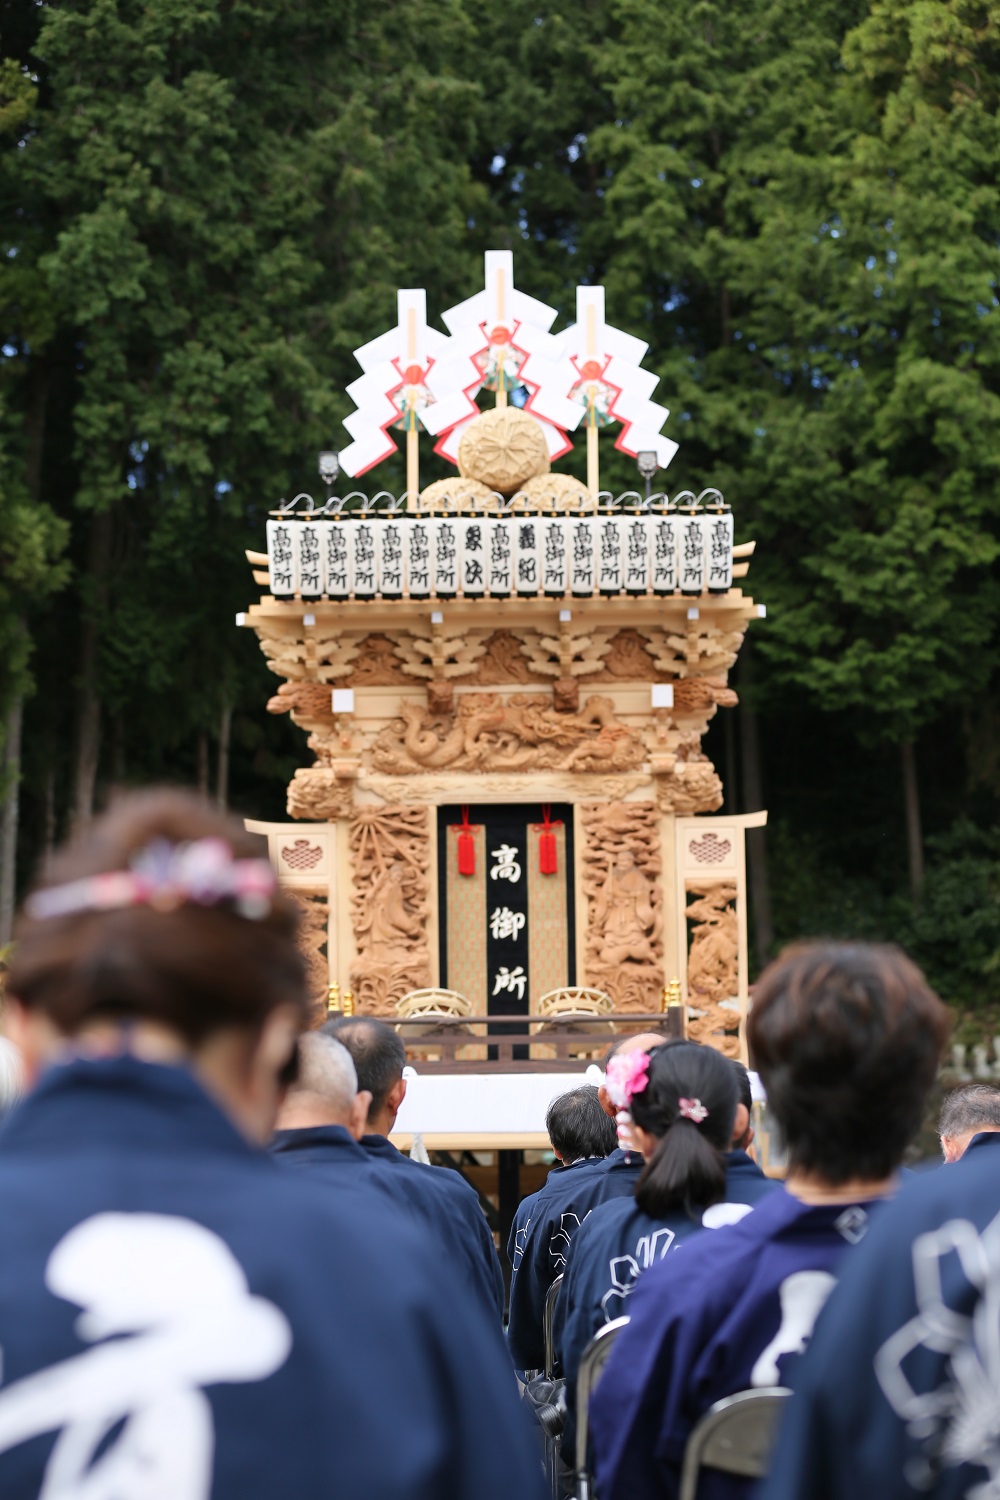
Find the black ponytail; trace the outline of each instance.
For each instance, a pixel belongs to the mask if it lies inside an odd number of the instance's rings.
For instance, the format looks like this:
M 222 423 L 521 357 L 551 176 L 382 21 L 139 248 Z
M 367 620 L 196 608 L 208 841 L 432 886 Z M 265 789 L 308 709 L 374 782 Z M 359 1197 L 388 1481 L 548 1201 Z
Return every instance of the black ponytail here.
M 726 1197 L 725 1154 L 730 1148 L 738 1098 L 737 1079 L 730 1060 L 712 1048 L 694 1043 L 676 1043 L 651 1050 L 647 1088 L 631 1098 L 631 1113 L 636 1124 L 659 1139 L 653 1155 L 648 1159 L 635 1191 L 636 1204 L 648 1215 L 658 1218 L 680 1208 L 693 1218 L 700 1218 L 700 1211 Z M 680 1099 L 699 1101 L 707 1113 L 699 1122 L 680 1113 Z

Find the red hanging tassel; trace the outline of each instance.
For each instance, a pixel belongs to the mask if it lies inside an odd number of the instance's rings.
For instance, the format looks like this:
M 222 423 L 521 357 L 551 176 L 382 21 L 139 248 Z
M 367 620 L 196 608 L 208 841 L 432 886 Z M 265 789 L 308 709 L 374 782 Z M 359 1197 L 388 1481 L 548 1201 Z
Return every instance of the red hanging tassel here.
M 543 825 L 536 825 L 536 829 L 539 833 L 539 870 L 542 875 L 558 874 L 558 857 L 556 836 L 554 830 L 557 826 L 561 826 L 559 822 L 553 823 L 550 818 L 550 807 L 543 804 Z
M 467 806 L 462 808 L 462 824 L 458 826 L 457 851 L 457 864 L 459 876 L 475 876 L 475 843 L 472 828 L 469 822 L 468 814 L 469 810 Z

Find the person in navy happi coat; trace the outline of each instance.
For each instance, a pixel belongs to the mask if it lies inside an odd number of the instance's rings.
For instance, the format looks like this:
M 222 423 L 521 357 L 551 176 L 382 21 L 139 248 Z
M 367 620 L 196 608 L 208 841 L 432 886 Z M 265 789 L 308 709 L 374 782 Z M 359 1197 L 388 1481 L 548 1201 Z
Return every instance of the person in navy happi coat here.
M 784 1131 L 789 1159 L 786 1189 L 766 1196 L 740 1223 L 695 1236 L 642 1277 L 631 1299 L 630 1320 L 611 1353 L 589 1409 L 597 1482 L 602 1500 L 643 1500 L 676 1496 L 687 1440 L 712 1403 L 743 1388 L 776 1386 L 788 1379 L 849 1251 L 862 1240 L 881 1199 L 894 1188 L 901 1155 L 917 1129 L 947 1031 L 947 1012 L 913 965 L 897 949 L 842 944 L 812 944 L 790 949 L 768 968 L 757 984 L 747 1037 L 772 1110 Z M 698 1487 L 701 1500 L 748 1496 L 749 1481 L 708 1470 Z
M 424 1236 L 373 1196 L 342 1201 L 277 1165 L 263 1150 L 309 1004 L 293 906 L 278 892 L 273 871 L 240 825 L 181 792 L 123 797 L 60 859 L 19 920 L 3 1015 L 34 1088 L 0 1129 L 0 1494 L 7 1500 L 127 1500 L 274 1500 L 278 1495 L 376 1500 L 541 1497 L 539 1466 L 498 1335 L 464 1287 L 443 1273 Z
M 957 1500 L 1000 1493 L 1000 1360 L 998 1342 L 1000 1295 L 1000 1133 L 976 1133 L 956 1163 L 909 1180 L 895 1201 L 884 1209 L 826 1305 L 809 1349 L 792 1378 L 793 1396 L 783 1420 L 769 1478 L 759 1500 L 850 1500 L 870 1495 L 882 1500 Z
M 747 1109 L 740 1096 L 738 1069 L 748 1090 L 745 1070 L 712 1049 L 690 1044 L 669 1044 L 651 1051 L 640 1089 L 631 1095 L 632 1133 L 647 1162 L 632 1199 L 622 1198 L 596 1205 L 574 1236 L 555 1310 L 554 1342 L 566 1380 L 563 1455 L 573 1463 L 576 1420 L 576 1382 L 582 1353 L 600 1326 L 630 1312 L 632 1294 L 641 1276 L 703 1227 L 735 1222 L 778 1185 L 769 1181 L 744 1150 L 725 1151 L 733 1138 L 752 1136 Z M 696 1121 L 681 1113 L 681 1100 L 700 1116 Z
M 598 1161 L 580 1163 L 552 1173 L 543 1188 L 516 1218 L 508 1250 L 513 1270 L 509 1300 L 508 1343 L 515 1368 L 524 1373 L 542 1369 L 544 1362 L 544 1307 L 549 1288 L 565 1268 L 567 1255 L 574 1233 L 596 1204 L 624 1196 L 630 1196 L 644 1166 L 637 1152 L 620 1146 Z M 605 1056 L 606 1065 L 614 1055 L 643 1051 L 666 1040 L 653 1032 L 619 1038 Z M 615 1121 L 616 1109 L 603 1083 L 598 1090 L 598 1099 L 610 1122 Z
M 359 1089 L 371 1095 L 366 1129 L 358 1142 L 378 1170 L 382 1188 L 393 1194 L 406 1212 L 417 1212 L 436 1235 L 463 1258 L 463 1268 L 481 1301 L 493 1308 L 497 1321 L 502 1320 L 504 1301 L 503 1277 L 493 1237 L 474 1189 L 455 1171 L 418 1162 L 402 1154 L 388 1138 L 406 1091 L 404 1045 L 393 1028 L 371 1017 L 330 1021 L 321 1029 L 348 1049 L 355 1066 Z
M 545 1126 L 557 1164 L 551 1168 L 541 1188 L 521 1199 L 516 1209 L 507 1244 L 508 1258 L 515 1274 L 520 1265 L 528 1228 L 547 1198 L 572 1193 L 571 1181 L 574 1185 L 580 1180 L 580 1173 L 603 1164 L 616 1147 L 615 1122 L 602 1105 L 599 1088 L 594 1085 L 583 1085 L 556 1097 L 550 1104 L 546 1114 Z
M 309 1173 L 339 1195 L 374 1194 L 380 1202 L 390 1204 L 416 1226 L 449 1276 L 458 1277 L 469 1293 L 479 1299 L 484 1311 L 499 1330 L 496 1285 L 482 1275 L 485 1257 L 481 1248 L 478 1219 L 486 1222 L 476 1201 L 476 1234 L 469 1234 L 466 1214 L 437 1208 L 438 1196 L 410 1190 L 411 1178 L 397 1171 L 391 1156 L 386 1163 L 378 1152 L 366 1151 L 359 1143 L 366 1128 L 371 1095 L 358 1089 L 354 1062 L 343 1044 L 331 1036 L 313 1032 L 299 1039 L 299 1074 L 283 1102 L 271 1148 L 280 1164 Z

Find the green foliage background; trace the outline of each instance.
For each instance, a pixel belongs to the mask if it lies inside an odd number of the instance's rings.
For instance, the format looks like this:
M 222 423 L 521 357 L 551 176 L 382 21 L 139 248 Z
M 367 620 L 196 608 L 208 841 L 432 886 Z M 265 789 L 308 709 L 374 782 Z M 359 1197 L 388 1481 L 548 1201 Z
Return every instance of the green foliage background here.
M 277 497 L 313 485 L 315 451 L 342 443 L 353 349 L 391 321 L 397 285 L 424 285 L 436 310 L 476 288 L 484 248 L 513 246 L 519 284 L 571 314 L 576 282 L 604 282 L 611 320 L 646 338 L 681 450 L 669 473 L 671 489 L 719 484 L 735 508 L 739 539 L 758 539 L 751 586 L 769 614 L 755 634 L 754 682 L 743 681 L 759 722 L 777 943 L 810 932 L 893 937 L 908 945 L 948 997 L 971 1009 L 1000 1005 L 1000 698 L 997 675 L 1000 434 L 1000 4 L 987 0 L 583 0 L 474 6 L 450 0 L 73 0 L 1 0 L 0 22 L 0 711 L 26 692 L 20 876 L 70 820 L 79 703 L 90 693 L 100 707 L 99 798 L 116 781 L 194 780 L 227 710 L 233 714 L 231 801 L 257 817 L 282 817 L 284 784 L 304 751 L 298 732 L 263 711 L 272 684 L 253 640 L 231 623 L 254 594 L 242 549 L 262 545 L 264 512 Z M 908 896 L 899 746 L 915 744 L 929 863 L 919 906 Z M 743 748 L 736 718 L 714 724 L 708 748 L 722 770 L 739 764 Z M 625 459 L 608 480 L 633 481 Z

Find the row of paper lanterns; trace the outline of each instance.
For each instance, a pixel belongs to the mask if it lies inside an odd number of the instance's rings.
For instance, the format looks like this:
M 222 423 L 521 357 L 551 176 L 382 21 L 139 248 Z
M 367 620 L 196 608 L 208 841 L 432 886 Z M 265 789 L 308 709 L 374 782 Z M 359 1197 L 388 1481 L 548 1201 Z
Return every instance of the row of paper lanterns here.
M 728 592 L 733 580 L 733 518 L 728 508 L 685 514 L 608 515 L 559 517 L 480 516 L 475 518 L 399 515 L 320 520 L 290 516 L 267 521 L 267 537 L 270 592 L 276 597 L 335 598 L 569 595 Z

